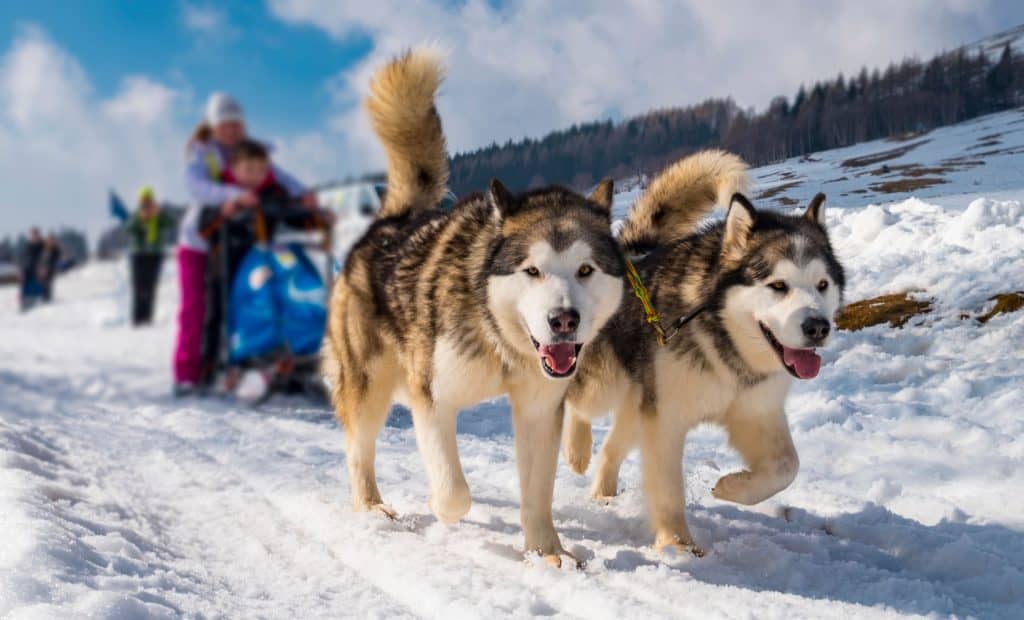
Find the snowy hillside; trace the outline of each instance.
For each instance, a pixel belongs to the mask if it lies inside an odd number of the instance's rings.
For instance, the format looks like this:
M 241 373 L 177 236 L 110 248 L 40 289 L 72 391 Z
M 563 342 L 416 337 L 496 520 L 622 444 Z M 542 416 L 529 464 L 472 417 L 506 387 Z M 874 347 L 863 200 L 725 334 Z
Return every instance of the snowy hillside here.
M 982 117 L 956 125 L 918 134 L 874 141 L 836 150 L 808 155 L 756 170 L 757 198 L 779 206 L 805 204 L 818 191 L 826 191 L 833 205 L 860 205 L 872 202 L 893 202 L 912 196 L 923 198 L 956 196 L 952 204 L 963 202 L 962 196 L 991 196 L 996 192 L 1021 189 L 1024 181 L 1024 110 L 1015 110 Z
M 559 466 L 554 517 L 566 547 L 588 561 L 583 571 L 524 562 L 509 415 L 500 401 L 462 415 L 459 444 L 475 503 L 466 520 L 452 528 L 437 523 L 427 508 L 427 486 L 408 416 L 397 410 L 379 439 L 378 474 L 384 499 L 401 513 L 397 523 L 350 511 L 342 432 L 328 410 L 279 399 L 257 412 L 214 400 L 175 400 L 169 396 L 169 365 L 176 291 L 174 273 L 165 272 L 156 327 L 135 332 L 126 325 L 125 267 L 95 263 L 59 281 L 56 304 L 24 316 L 15 314 L 12 288 L 0 289 L 0 614 L 12 618 L 99 617 L 425 617 L 748 618 L 942 616 L 1024 618 L 1024 312 L 998 315 L 983 325 L 973 319 L 991 307 L 991 295 L 1024 289 L 1024 114 L 1013 111 L 898 142 L 878 142 L 756 170 L 760 192 L 803 202 L 822 188 L 832 196 L 829 226 L 848 273 L 850 301 L 908 289 L 933 302 L 933 310 L 897 331 L 884 325 L 838 335 L 818 379 L 797 384 L 787 404 L 802 469 L 791 489 L 750 509 L 714 500 L 709 490 L 720 474 L 740 466 L 719 430 L 707 428 L 690 437 L 685 458 L 691 530 L 709 555 L 701 559 L 659 557 L 650 547 L 635 453 L 623 467 L 621 496 L 607 506 L 589 499 L 588 481 Z M 893 193 L 871 186 L 908 179 L 944 179 Z M 598 426 L 597 446 L 608 428 Z

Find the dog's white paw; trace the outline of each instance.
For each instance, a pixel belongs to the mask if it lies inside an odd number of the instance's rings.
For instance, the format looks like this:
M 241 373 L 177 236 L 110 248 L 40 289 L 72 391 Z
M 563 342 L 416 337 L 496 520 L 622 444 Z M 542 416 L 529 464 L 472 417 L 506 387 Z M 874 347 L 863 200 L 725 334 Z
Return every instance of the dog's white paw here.
M 593 444 L 591 427 L 589 423 L 584 423 L 573 418 L 568 422 L 563 439 L 563 453 L 566 461 L 574 472 L 581 475 L 587 471 L 591 460 Z
M 563 549 L 557 539 L 552 544 L 548 544 L 541 548 L 539 547 L 527 548 L 524 559 L 529 562 L 534 558 L 539 558 L 546 565 L 556 568 L 561 568 L 563 564 L 563 558 L 567 558 L 571 562 L 571 566 L 582 571 L 585 567 L 585 562 L 572 553 Z
M 606 503 L 612 501 L 617 494 L 617 476 L 610 476 L 599 472 L 594 481 L 591 491 L 591 495 L 595 500 Z
M 562 550 L 556 553 L 546 554 L 542 556 L 543 560 L 550 566 L 557 568 L 562 568 L 562 558 L 564 557 L 569 559 L 575 569 L 582 570 L 585 568 L 585 562 L 579 559 L 571 553 L 564 550 Z
M 430 504 L 432 511 L 439 520 L 448 525 L 455 524 L 465 516 L 471 508 L 472 500 L 468 485 L 460 485 L 443 494 L 436 494 L 431 497 Z
M 591 458 L 590 450 L 583 451 L 574 447 L 566 445 L 564 452 L 564 456 L 566 461 L 574 473 L 581 475 L 585 474 L 589 466 Z
M 689 536 L 677 534 L 660 534 L 656 537 L 655 548 L 658 553 L 664 555 L 671 557 L 684 557 L 690 555 L 700 558 L 705 556 L 705 551 L 700 547 L 693 543 Z
M 358 504 L 354 506 L 354 510 L 362 512 L 376 512 L 393 521 L 398 519 L 398 514 L 395 509 L 385 504 L 378 502 L 368 502 L 366 503 Z
M 393 508 L 384 504 L 378 504 L 373 507 L 373 510 L 381 514 L 388 519 L 392 521 L 397 520 L 398 516 L 397 511 Z
M 751 472 L 747 471 L 742 471 L 729 474 L 720 478 L 712 489 L 712 494 L 715 498 L 726 501 L 743 504 L 750 504 L 749 497 L 748 498 L 752 476 Z

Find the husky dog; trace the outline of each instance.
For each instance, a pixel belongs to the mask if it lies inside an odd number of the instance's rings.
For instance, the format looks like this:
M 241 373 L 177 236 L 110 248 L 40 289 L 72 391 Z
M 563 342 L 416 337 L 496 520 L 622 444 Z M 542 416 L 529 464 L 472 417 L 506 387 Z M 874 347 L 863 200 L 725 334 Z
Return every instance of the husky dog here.
M 619 235 L 626 256 L 639 256 L 634 262 L 654 308 L 667 323 L 682 317 L 693 318 L 675 332 L 666 324 L 668 339 L 662 347 L 638 299 L 628 298 L 592 345 L 566 398 L 565 458 L 577 473 L 586 471 L 591 453 L 591 419 L 615 410 L 614 425 L 600 453 L 592 494 L 599 498 L 616 495 L 620 463 L 637 442 L 641 447 L 644 485 L 657 549 L 687 549 L 699 555 L 686 525 L 682 460 L 687 431 L 704 422 L 721 423 L 748 468 L 722 477 L 712 491 L 715 498 L 754 505 L 786 488 L 797 474 L 798 460 L 785 417 L 784 402 L 793 379 L 811 379 L 819 373 L 821 359 L 814 349 L 827 345 L 844 288 L 844 273 L 832 250 L 826 228 L 823 193 L 816 196 L 801 217 L 757 210 L 741 192 L 747 182 L 745 165 L 738 157 L 719 151 L 706 151 L 681 160 L 660 175 L 632 209 Z M 699 226 L 717 202 L 729 205 L 725 221 Z
M 601 183 L 588 198 L 557 186 L 514 195 L 495 179 L 486 194 L 467 196 L 447 212 L 435 207 L 445 194 L 448 172 L 444 135 L 433 99 L 443 77 L 439 61 L 427 51 L 413 51 L 389 63 L 374 76 L 366 106 L 387 156 L 388 188 L 383 206 L 367 232 L 352 249 L 332 293 L 323 365 L 337 415 L 346 429 L 346 455 L 355 509 L 377 509 L 393 517 L 393 511 L 384 505 L 374 477 L 375 441 L 394 401 L 411 408 L 417 441 L 429 480 L 431 509 L 440 521 L 453 524 L 466 514 L 472 501 L 456 447 L 456 417 L 461 408 L 507 393 L 512 409 L 521 492 L 521 516 L 526 552 L 538 552 L 555 565 L 564 553 L 553 524 L 551 506 L 563 417 L 562 401 L 577 368 L 589 355 L 589 344 L 618 307 L 625 292 L 624 259 L 610 231 L 611 181 Z

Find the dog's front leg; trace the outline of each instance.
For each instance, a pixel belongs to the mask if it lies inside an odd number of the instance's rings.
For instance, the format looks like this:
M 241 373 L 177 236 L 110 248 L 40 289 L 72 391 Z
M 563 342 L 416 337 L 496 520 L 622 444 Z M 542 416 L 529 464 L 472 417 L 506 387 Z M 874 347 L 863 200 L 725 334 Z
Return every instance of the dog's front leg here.
M 602 446 L 597 463 L 597 470 L 592 487 L 592 497 L 605 502 L 617 494 L 618 478 L 621 465 L 629 452 L 637 443 L 640 427 L 639 394 L 631 394 L 622 403 L 614 415 L 613 425 Z
M 430 504 L 432 510 L 439 520 L 450 525 L 457 522 L 469 511 L 471 504 L 471 495 L 461 466 L 456 439 L 456 425 L 457 409 L 440 406 L 436 403 L 413 403 L 412 411 L 417 442 L 427 472 L 430 488 Z
M 655 548 L 662 552 L 671 550 L 677 553 L 688 552 L 702 557 L 703 551 L 694 544 L 686 522 L 684 482 L 682 463 L 685 440 L 688 429 L 678 417 L 678 413 L 661 410 L 654 414 L 641 412 L 641 453 L 645 491 L 648 501 L 651 522 L 655 535 Z
M 592 426 L 590 420 L 573 414 L 573 408 L 569 403 L 565 403 L 564 409 L 565 423 L 563 442 L 564 456 L 566 461 L 574 472 L 581 475 L 585 474 L 591 460 L 592 444 Z
M 711 491 L 716 498 L 747 505 L 755 504 L 769 498 L 786 488 L 795 478 L 799 468 L 799 460 L 790 433 L 787 420 L 781 406 L 774 410 L 764 411 L 752 408 L 748 399 L 741 399 L 728 412 L 725 421 L 730 443 L 743 457 L 748 469 L 723 476 Z
M 554 566 L 561 566 L 561 555 L 569 555 L 562 547 L 553 523 L 552 510 L 554 485 L 563 419 L 563 409 L 560 397 L 556 399 L 539 399 L 537 395 L 514 391 L 509 395 L 512 404 L 515 435 L 516 458 L 520 478 L 521 498 L 521 521 L 525 537 L 525 553 L 538 553 Z

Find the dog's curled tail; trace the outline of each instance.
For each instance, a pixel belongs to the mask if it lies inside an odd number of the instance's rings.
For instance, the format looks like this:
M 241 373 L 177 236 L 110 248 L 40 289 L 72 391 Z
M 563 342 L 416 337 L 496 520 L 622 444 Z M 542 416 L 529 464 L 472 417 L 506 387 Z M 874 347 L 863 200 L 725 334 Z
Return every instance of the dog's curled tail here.
M 667 167 L 655 178 L 633 206 L 619 234 L 620 243 L 630 254 L 644 254 L 657 247 L 686 236 L 696 231 L 700 223 L 718 204 L 727 207 L 734 193 L 745 191 L 749 183 L 746 163 L 736 155 L 720 150 L 704 150 L 688 156 Z
M 438 53 L 428 47 L 409 51 L 396 58 L 375 73 L 370 84 L 370 96 L 364 101 L 374 129 L 383 144 L 387 159 L 387 190 L 384 203 L 377 217 L 394 217 L 435 207 L 445 194 L 448 180 L 448 161 L 444 136 L 440 118 L 435 107 L 435 95 L 444 77 L 444 70 Z

